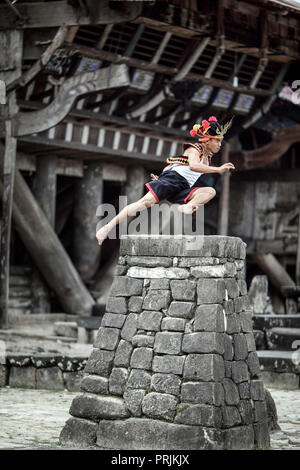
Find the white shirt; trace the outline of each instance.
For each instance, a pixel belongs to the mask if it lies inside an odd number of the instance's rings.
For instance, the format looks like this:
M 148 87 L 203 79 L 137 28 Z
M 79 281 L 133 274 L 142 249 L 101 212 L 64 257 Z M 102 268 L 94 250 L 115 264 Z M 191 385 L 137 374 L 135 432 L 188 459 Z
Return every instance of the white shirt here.
M 191 170 L 189 166 L 188 165 L 176 164 L 171 164 L 166 167 L 164 171 L 175 171 L 185 178 L 187 181 L 190 187 L 194 185 L 194 184 L 197 180 L 203 173 L 201 173 Z M 202 163 L 203 158 L 199 160 Z

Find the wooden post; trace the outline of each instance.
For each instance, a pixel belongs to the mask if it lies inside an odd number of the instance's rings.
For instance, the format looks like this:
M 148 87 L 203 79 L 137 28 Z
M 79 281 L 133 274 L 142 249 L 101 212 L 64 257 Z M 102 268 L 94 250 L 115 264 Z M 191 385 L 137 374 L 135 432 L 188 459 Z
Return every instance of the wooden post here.
M 85 168 L 83 178 L 78 181 L 75 191 L 74 210 L 73 254 L 73 258 L 74 264 L 84 281 L 90 280 L 95 274 L 99 266 L 100 254 L 101 250 L 96 239 L 96 229 L 97 221 L 96 214 L 97 208 L 102 202 L 103 186 L 102 165 L 98 162 L 90 162 Z
M 0 272 L 0 328 L 8 328 L 8 315 L 9 281 L 10 250 L 11 230 L 11 223 L 14 187 L 16 152 L 17 142 L 13 132 L 13 120 L 18 110 L 15 93 L 11 93 L 9 97 L 5 97 L 5 105 L 1 105 L 1 118 L 5 120 L 4 128 L 5 130 L 5 142 L 4 157 L 1 150 L 1 168 L 2 174 L 1 183 L 3 186 L 2 209 L 1 239 L 0 244 L 1 253 Z M 23 33 L 12 29 L 4 31 L 0 31 L 0 80 L 4 82 L 6 90 L 10 83 L 21 75 L 22 67 Z
M 55 226 L 56 200 L 56 155 L 46 155 L 44 156 L 38 156 L 36 163 L 36 170 L 33 187 L 33 192 L 41 208 L 48 220 L 53 230 Z M 32 276 L 32 313 L 46 313 L 51 311 L 50 296 L 50 292 L 48 287 L 42 278 L 36 267 L 34 266 Z
M 143 197 L 145 186 L 144 187 L 145 181 L 145 170 L 143 166 L 137 165 L 138 166 L 127 167 L 127 179 L 124 190 L 125 194 L 127 198 L 127 204 L 130 204 L 134 202 Z M 150 175 L 149 178 L 150 180 Z
M 146 181 L 145 178 L 145 171 L 144 167 L 140 165 L 132 166 L 127 167 L 127 179 L 125 184 L 122 190 L 122 194 L 126 196 L 127 200 L 126 204 L 128 205 L 134 202 L 143 197 L 144 193 L 145 186 L 144 185 Z M 127 227 L 134 218 L 135 217 L 130 217 L 125 221 L 121 223 L 126 225 Z
M 52 227 L 56 226 L 55 225 L 56 195 L 56 155 L 47 155 L 43 156 L 37 156 L 36 171 L 33 187 L 33 192 L 40 206 Z
M 5 139 L 4 164 L 3 169 L 3 186 L 2 209 L 1 240 L 1 278 L 0 287 L 1 291 L 0 298 L 0 328 L 8 328 L 8 310 L 9 288 L 9 274 L 10 254 L 11 222 L 13 198 L 13 194 L 15 171 L 16 149 L 16 139 L 12 135 L 11 120 L 7 120 L 5 123 L 5 130 L 6 134 Z
M 218 225 L 218 235 L 227 235 L 228 233 L 229 210 L 230 190 L 230 171 L 221 174 L 221 192 L 219 202 Z M 222 153 L 222 164 L 229 162 L 229 154 L 230 144 L 225 141 Z

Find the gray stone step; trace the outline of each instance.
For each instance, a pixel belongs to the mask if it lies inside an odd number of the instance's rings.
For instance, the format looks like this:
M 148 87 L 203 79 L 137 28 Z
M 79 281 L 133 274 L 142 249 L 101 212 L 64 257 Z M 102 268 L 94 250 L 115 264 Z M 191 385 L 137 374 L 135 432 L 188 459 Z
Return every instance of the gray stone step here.
M 18 297 L 26 298 L 30 298 L 31 296 L 31 289 L 25 286 L 26 287 L 20 286 L 14 286 L 10 288 L 9 293 L 9 297 L 12 298 L 20 298 Z
M 31 308 L 26 308 L 25 310 L 22 306 L 22 308 L 13 308 L 11 307 L 9 308 L 8 309 L 9 323 L 12 324 L 16 322 L 16 320 L 20 318 L 21 317 L 26 317 L 30 315 L 31 313 Z
M 32 269 L 30 267 L 26 266 L 10 266 L 10 274 L 13 275 L 23 275 L 27 276 L 31 274 L 32 273 Z
M 300 347 L 300 328 L 288 328 L 276 327 L 266 331 L 266 337 L 268 349 L 273 350 L 278 350 L 285 351 L 295 349 L 296 345 L 297 340 Z
M 77 338 L 78 332 L 77 322 L 73 322 L 57 321 L 59 322 L 54 322 L 54 334 L 58 336 L 67 337 Z
M 259 359 L 261 371 L 267 371 L 281 373 L 285 373 L 290 372 L 299 375 L 300 373 L 300 350 L 296 350 L 282 351 L 278 351 L 262 350 L 256 351 Z
M 16 338 L 18 337 L 22 338 L 37 339 L 42 339 L 54 341 L 58 341 L 57 340 L 68 343 L 72 343 L 76 342 L 76 339 L 71 337 L 66 337 L 51 335 L 35 334 L 31 332 L 27 332 L 11 329 L 7 329 L 9 330 L 0 330 L 0 339 L 3 340 L 8 339 L 6 338 L 12 337 Z
M 30 280 L 28 277 L 16 275 L 10 275 L 9 283 L 10 287 L 17 286 L 23 286 L 30 287 Z
M 253 318 L 253 329 L 258 330 L 265 331 L 263 330 L 268 330 L 275 327 L 296 328 L 300 328 L 300 314 L 288 315 L 284 315 L 274 314 L 276 315 L 269 314 L 264 315 L 253 315 L 252 320 Z
M 64 313 L 31 313 L 30 315 L 22 316 L 14 319 L 13 324 L 18 325 L 35 325 L 47 323 L 53 323 L 61 321 L 64 322 L 75 322 L 78 316 Z
M 14 308 L 25 309 L 30 307 L 32 302 L 31 299 L 20 297 L 19 298 L 15 298 L 9 299 L 8 303 L 8 307 Z

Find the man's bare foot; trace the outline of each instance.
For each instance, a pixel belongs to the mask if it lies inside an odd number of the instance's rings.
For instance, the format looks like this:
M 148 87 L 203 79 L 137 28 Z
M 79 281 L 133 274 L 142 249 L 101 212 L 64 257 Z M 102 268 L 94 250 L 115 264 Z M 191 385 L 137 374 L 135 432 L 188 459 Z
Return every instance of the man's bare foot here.
M 178 207 L 178 211 L 184 214 L 193 214 L 198 208 L 198 206 L 191 205 L 187 204 L 183 204 Z
M 98 239 L 98 244 L 101 246 L 103 242 L 106 238 L 110 230 L 107 224 L 101 228 L 101 229 L 97 231 L 96 235 L 97 241 Z

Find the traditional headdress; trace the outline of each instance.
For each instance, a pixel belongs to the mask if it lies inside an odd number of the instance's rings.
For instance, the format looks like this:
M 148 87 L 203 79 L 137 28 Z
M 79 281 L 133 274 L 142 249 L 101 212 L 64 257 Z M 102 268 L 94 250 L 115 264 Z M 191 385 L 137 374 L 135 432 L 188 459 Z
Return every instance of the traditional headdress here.
M 225 124 L 224 125 L 220 125 L 215 116 L 211 116 L 206 120 L 202 120 L 201 124 L 195 124 L 190 132 L 190 136 L 194 137 L 198 136 L 198 141 L 203 143 L 209 141 L 211 138 L 216 139 L 222 139 L 231 126 L 233 118 Z M 190 146 L 195 148 L 201 153 L 202 151 L 201 144 L 193 143 L 183 143 L 183 151 Z

